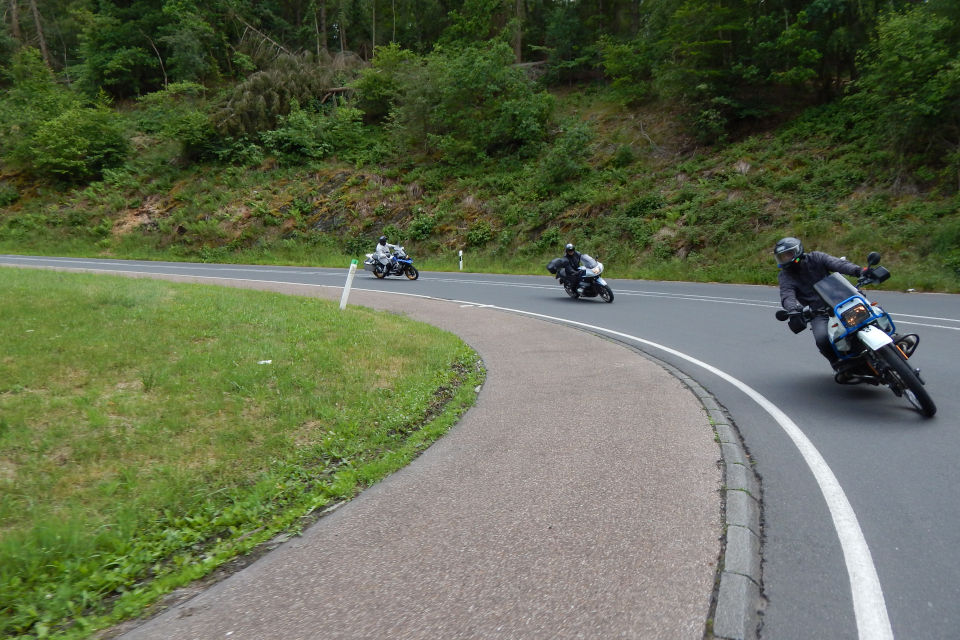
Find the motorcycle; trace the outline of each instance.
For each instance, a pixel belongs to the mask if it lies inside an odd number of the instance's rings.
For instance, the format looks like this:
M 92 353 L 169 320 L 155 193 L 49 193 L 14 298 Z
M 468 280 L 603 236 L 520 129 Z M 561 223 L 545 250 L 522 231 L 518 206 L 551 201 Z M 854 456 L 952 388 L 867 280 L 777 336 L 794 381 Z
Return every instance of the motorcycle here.
M 853 285 L 839 273 L 833 273 L 814 284 L 814 289 L 830 309 L 819 313 L 835 320 L 828 322 L 828 335 L 840 362 L 834 381 L 840 384 L 857 384 L 886 385 L 898 397 L 903 397 L 925 417 L 932 417 L 936 412 L 936 407 L 925 387 L 918 368 L 913 367 L 910 360 L 920 341 L 916 334 L 898 335 L 892 319 L 877 303 L 871 303 L 860 289 L 865 286 L 882 283 L 890 277 L 889 270 L 879 265 L 880 254 L 872 251 L 867 258 L 868 268 Z M 809 306 L 800 311 L 777 310 L 776 318 L 782 322 L 796 317 L 803 323 L 795 331 L 803 330 L 816 314 Z
M 581 254 L 580 279 L 579 285 L 575 287 L 567 274 L 568 264 L 565 257 L 553 259 L 547 266 L 547 270 L 559 280 L 568 296 L 574 299 L 585 297 L 600 297 L 604 302 L 612 303 L 614 299 L 614 293 L 601 276 L 604 268 L 603 264 L 587 254 Z
M 417 280 L 419 276 L 419 272 L 413 265 L 413 260 L 404 250 L 403 246 L 396 246 L 393 251 L 389 263 L 385 265 L 380 262 L 373 253 L 365 254 L 366 258 L 364 262 L 364 270 L 372 272 L 374 276 L 380 279 L 390 275 L 404 275 L 410 280 Z

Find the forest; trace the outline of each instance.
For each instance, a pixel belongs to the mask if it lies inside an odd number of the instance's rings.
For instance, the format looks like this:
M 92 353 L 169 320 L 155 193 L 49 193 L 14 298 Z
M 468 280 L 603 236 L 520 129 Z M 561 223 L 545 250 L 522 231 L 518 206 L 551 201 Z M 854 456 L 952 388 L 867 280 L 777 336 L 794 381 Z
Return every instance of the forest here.
M 656 275 L 642 266 L 652 258 L 676 267 L 662 276 L 718 278 L 717 273 L 691 273 L 682 263 L 751 224 L 764 244 L 788 226 L 818 238 L 837 238 L 836 228 L 883 208 L 883 220 L 909 241 L 892 247 L 929 273 L 922 287 L 952 288 L 960 265 L 957 193 L 960 188 L 960 3 L 947 0 L 216 0 L 5 0 L 0 57 L 0 242 L 11 251 L 29 237 L 63 249 L 66 235 L 83 236 L 118 258 L 136 252 L 118 233 L 125 211 L 143 208 L 188 179 L 222 191 L 232 170 L 258 171 L 276 184 L 299 181 L 297 170 L 324 175 L 339 163 L 357 173 L 338 191 L 294 191 L 244 206 L 269 226 L 281 227 L 283 239 L 327 244 L 350 255 L 381 225 L 431 254 L 468 244 L 496 262 L 498 253 L 538 256 L 561 237 L 602 237 L 613 260 L 637 275 Z M 269 231 L 230 228 L 230 202 L 220 200 L 201 215 L 177 202 L 164 202 L 141 229 L 141 246 L 189 257 L 220 257 L 266 243 Z M 738 259 L 760 264 L 760 243 Z M 763 148 L 778 150 L 773 166 L 757 156 Z M 110 191 L 116 206 L 88 206 Z M 745 185 L 715 184 L 720 173 Z M 385 189 L 405 184 L 407 198 Z M 363 179 L 382 188 L 354 189 Z M 783 219 L 781 203 L 799 213 Z

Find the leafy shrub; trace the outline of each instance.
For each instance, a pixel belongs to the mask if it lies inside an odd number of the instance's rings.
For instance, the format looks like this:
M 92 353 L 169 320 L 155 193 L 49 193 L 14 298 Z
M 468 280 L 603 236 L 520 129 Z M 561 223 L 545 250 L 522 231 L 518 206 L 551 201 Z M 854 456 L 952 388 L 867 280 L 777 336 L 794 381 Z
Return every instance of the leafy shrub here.
M 594 135 L 587 124 L 579 121 L 573 121 L 563 127 L 560 134 L 540 162 L 538 173 L 541 184 L 548 188 L 562 184 L 579 176 L 586 172 L 589 166 L 587 161 L 591 154 L 590 143 Z
M 411 238 L 417 240 L 426 240 L 432 233 L 436 224 L 436 218 L 420 210 L 411 222 L 408 228 L 408 232 Z
M 360 146 L 363 140 L 362 114 L 358 109 L 347 107 L 338 107 L 330 115 L 302 110 L 294 100 L 290 113 L 280 117 L 278 128 L 261 133 L 261 138 L 267 150 L 290 162 L 295 162 L 307 159 L 322 159 L 339 150 L 350 150 Z
M 481 220 L 472 224 L 467 234 L 467 241 L 468 245 L 478 247 L 485 245 L 492 239 L 493 235 L 491 225 L 485 220 Z
M 322 116 L 302 110 L 295 100 L 289 114 L 279 118 L 279 125 L 275 130 L 261 132 L 261 139 L 266 150 L 286 160 L 318 159 L 328 156 L 333 150 L 333 146 L 324 140 Z
M 38 50 L 31 48 L 19 49 L 13 57 L 10 68 L 2 71 L 10 77 L 11 85 L 6 91 L 0 91 L 0 152 L 6 160 L 26 165 L 32 155 L 29 144 L 31 138 L 42 123 L 79 104 L 78 96 L 58 85 L 51 70 L 47 67 Z
M 609 161 L 610 165 L 616 168 L 623 168 L 633 164 L 636 160 L 636 155 L 630 145 L 619 145 Z
M 411 51 L 401 48 L 395 42 L 389 45 L 377 47 L 370 67 L 361 70 L 358 77 L 350 85 L 356 92 L 354 100 L 356 105 L 370 121 L 383 121 L 397 103 L 404 83 L 410 75 L 416 73 L 414 69 L 422 65 L 422 59 Z
M 599 65 L 603 70 L 605 75 L 611 79 L 611 89 L 614 95 L 626 104 L 637 103 L 649 97 L 654 57 L 645 38 L 640 38 L 630 43 L 618 43 L 609 36 L 602 36 L 598 44 L 600 59 Z
M 891 12 L 879 23 L 877 40 L 861 55 L 863 75 L 856 83 L 857 92 L 846 99 L 869 137 L 883 136 L 892 140 L 898 150 L 920 150 L 933 146 L 945 154 L 960 145 L 960 118 L 957 113 L 957 106 L 960 101 L 960 47 L 950 35 L 956 27 L 946 18 L 938 16 L 924 3 L 903 14 Z
M 5 182 L 0 182 L 0 207 L 5 207 L 11 205 L 19 199 L 19 192 L 15 187 Z
M 70 182 L 78 182 L 99 178 L 104 168 L 115 167 L 123 163 L 129 150 L 129 143 L 112 112 L 104 108 L 93 108 L 75 107 L 55 118 L 42 124 L 32 137 L 30 145 L 33 155 L 29 162 L 35 172 L 43 176 L 54 177 Z
M 664 207 L 666 203 L 663 197 L 658 193 L 649 193 L 627 204 L 624 210 L 625 215 L 632 218 L 638 218 L 652 215 Z
M 439 151 L 449 162 L 467 162 L 488 156 L 498 156 L 522 149 L 543 139 L 546 134 L 546 124 L 553 107 L 553 98 L 544 92 L 538 92 L 522 70 L 513 67 L 513 53 L 509 46 L 501 42 L 482 47 L 470 46 L 447 49 L 439 47 L 426 58 L 424 68 L 401 79 L 400 99 L 391 113 L 395 131 L 406 144 L 413 146 L 421 145 L 429 151 Z

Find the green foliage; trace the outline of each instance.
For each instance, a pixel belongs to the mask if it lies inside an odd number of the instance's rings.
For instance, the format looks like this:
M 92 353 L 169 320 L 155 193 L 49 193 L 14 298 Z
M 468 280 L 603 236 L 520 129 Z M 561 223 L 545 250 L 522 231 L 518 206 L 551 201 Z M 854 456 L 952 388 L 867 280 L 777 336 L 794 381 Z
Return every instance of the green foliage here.
M 14 203 L 19 199 L 20 195 L 16 187 L 0 180 L 0 207 L 5 207 Z
M 295 100 L 288 114 L 279 118 L 278 126 L 275 130 L 261 132 L 260 136 L 266 150 L 282 159 L 299 161 L 305 158 L 318 159 L 328 156 L 333 150 L 332 145 L 324 138 L 324 116 L 302 110 Z
M 416 69 L 422 65 L 422 59 L 411 51 L 403 49 L 395 42 L 385 46 L 377 47 L 370 67 L 361 70 L 356 80 L 350 84 L 357 91 L 354 99 L 357 107 L 361 109 L 369 120 L 382 122 L 397 103 L 405 80 L 416 73 Z
M 55 76 L 45 64 L 36 49 L 26 48 L 17 52 L 7 73 L 11 84 L 10 89 L 0 94 L 0 150 L 5 160 L 26 163 L 33 154 L 28 145 L 30 140 L 42 123 L 79 104 L 78 97 L 56 83 Z
M 513 56 L 511 49 L 504 43 L 491 43 L 486 47 L 439 48 L 427 57 L 423 72 L 403 78 L 400 99 L 392 114 L 395 131 L 405 143 L 412 146 L 423 145 L 427 150 L 438 152 L 449 162 L 471 162 L 484 157 L 501 155 L 521 150 L 545 138 L 547 120 L 553 108 L 553 100 L 547 93 L 537 91 L 521 70 L 512 66 Z
M 408 233 L 411 238 L 415 240 L 424 240 L 430 237 L 436 225 L 437 221 L 436 217 L 428 214 L 421 210 L 415 216 L 408 227 Z
M 545 189 L 549 190 L 562 185 L 578 177 L 589 169 L 588 160 L 592 154 L 591 145 L 593 134 L 589 126 L 581 121 L 575 120 L 567 122 L 561 129 L 560 133 L 542 158 L 538 168 L 538 178 L 541 184 Z
M 599 40 L 600 65 L 606 75 L 611 81 L 611 87 L 615 94 L 626 104 L 639 103 L 650 96 L 652 74 L 654 62 L 654 55 L 648 42 L 642 38 L 630 43 L 619 43 L 607 35 Z
M 900 152 L 923 150 L 932 146 L 939 150 L 941 162 L 948 152 L 960 147 L 960 45 L 949 37 L 957 28 L 947 19 L 933 14 L 925 4 L 903 14 L 891 14 L 879 24 L 877 40 L 861 56 L 864 72 L 856 84 L 856 92 L 845 99 L 854 117 L 862 122 L 867 135 L 888 138 Z
M 467 233 L 467 244 L 474 247 L 479 247 L 488 243 L 493 238 L 493 231 L 489 222 L 485 220 L 480 220 L 473 223 L 470 227 Z
M 450 23 L 438 41 L 443 45 L 471 45 L 488 41 L 495 38 L 509 39 L 510 32 L 520 26 L 508 23 L 512 7 L 510 0 L 464 0 L 460 9 L 451 11 L 448 16 Z
M 95 108 L 75 107 L 40 125 L 30 140 L 29 146 L 32 154 L 28 161 L 33 171 L 42 176 L 55 178 L 68 182 L 82 182 L 101 177 L 104 169 L 118 166 L 124 162 L 129 151 L 129 143 L 123 130 L 110 110 L 102 107 Z

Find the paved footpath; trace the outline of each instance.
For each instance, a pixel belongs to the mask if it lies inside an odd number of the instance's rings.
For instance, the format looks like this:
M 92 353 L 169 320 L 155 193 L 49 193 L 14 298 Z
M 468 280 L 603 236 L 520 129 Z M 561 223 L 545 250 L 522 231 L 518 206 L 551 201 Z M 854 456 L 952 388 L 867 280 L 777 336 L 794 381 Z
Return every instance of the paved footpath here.
M 124 639 L 432 639 L 700 639 L 704 636 L 722 538 L 720 449 L 705 408 L 687 387 L 659 365 L 622 345 L 575 329 L 484 307 L 354 290 L 349 302 L 405 314 L 458 334 L 480 354 L 489 373 L 476 404 L 453 429 L 408 466 L 373 487 L 241 571 L 124 634 Z M 341 289 L 257 283 L 257 288 L 339 299 Z M 254 286 L 240 281 L 224 281 L 231 286 Z

